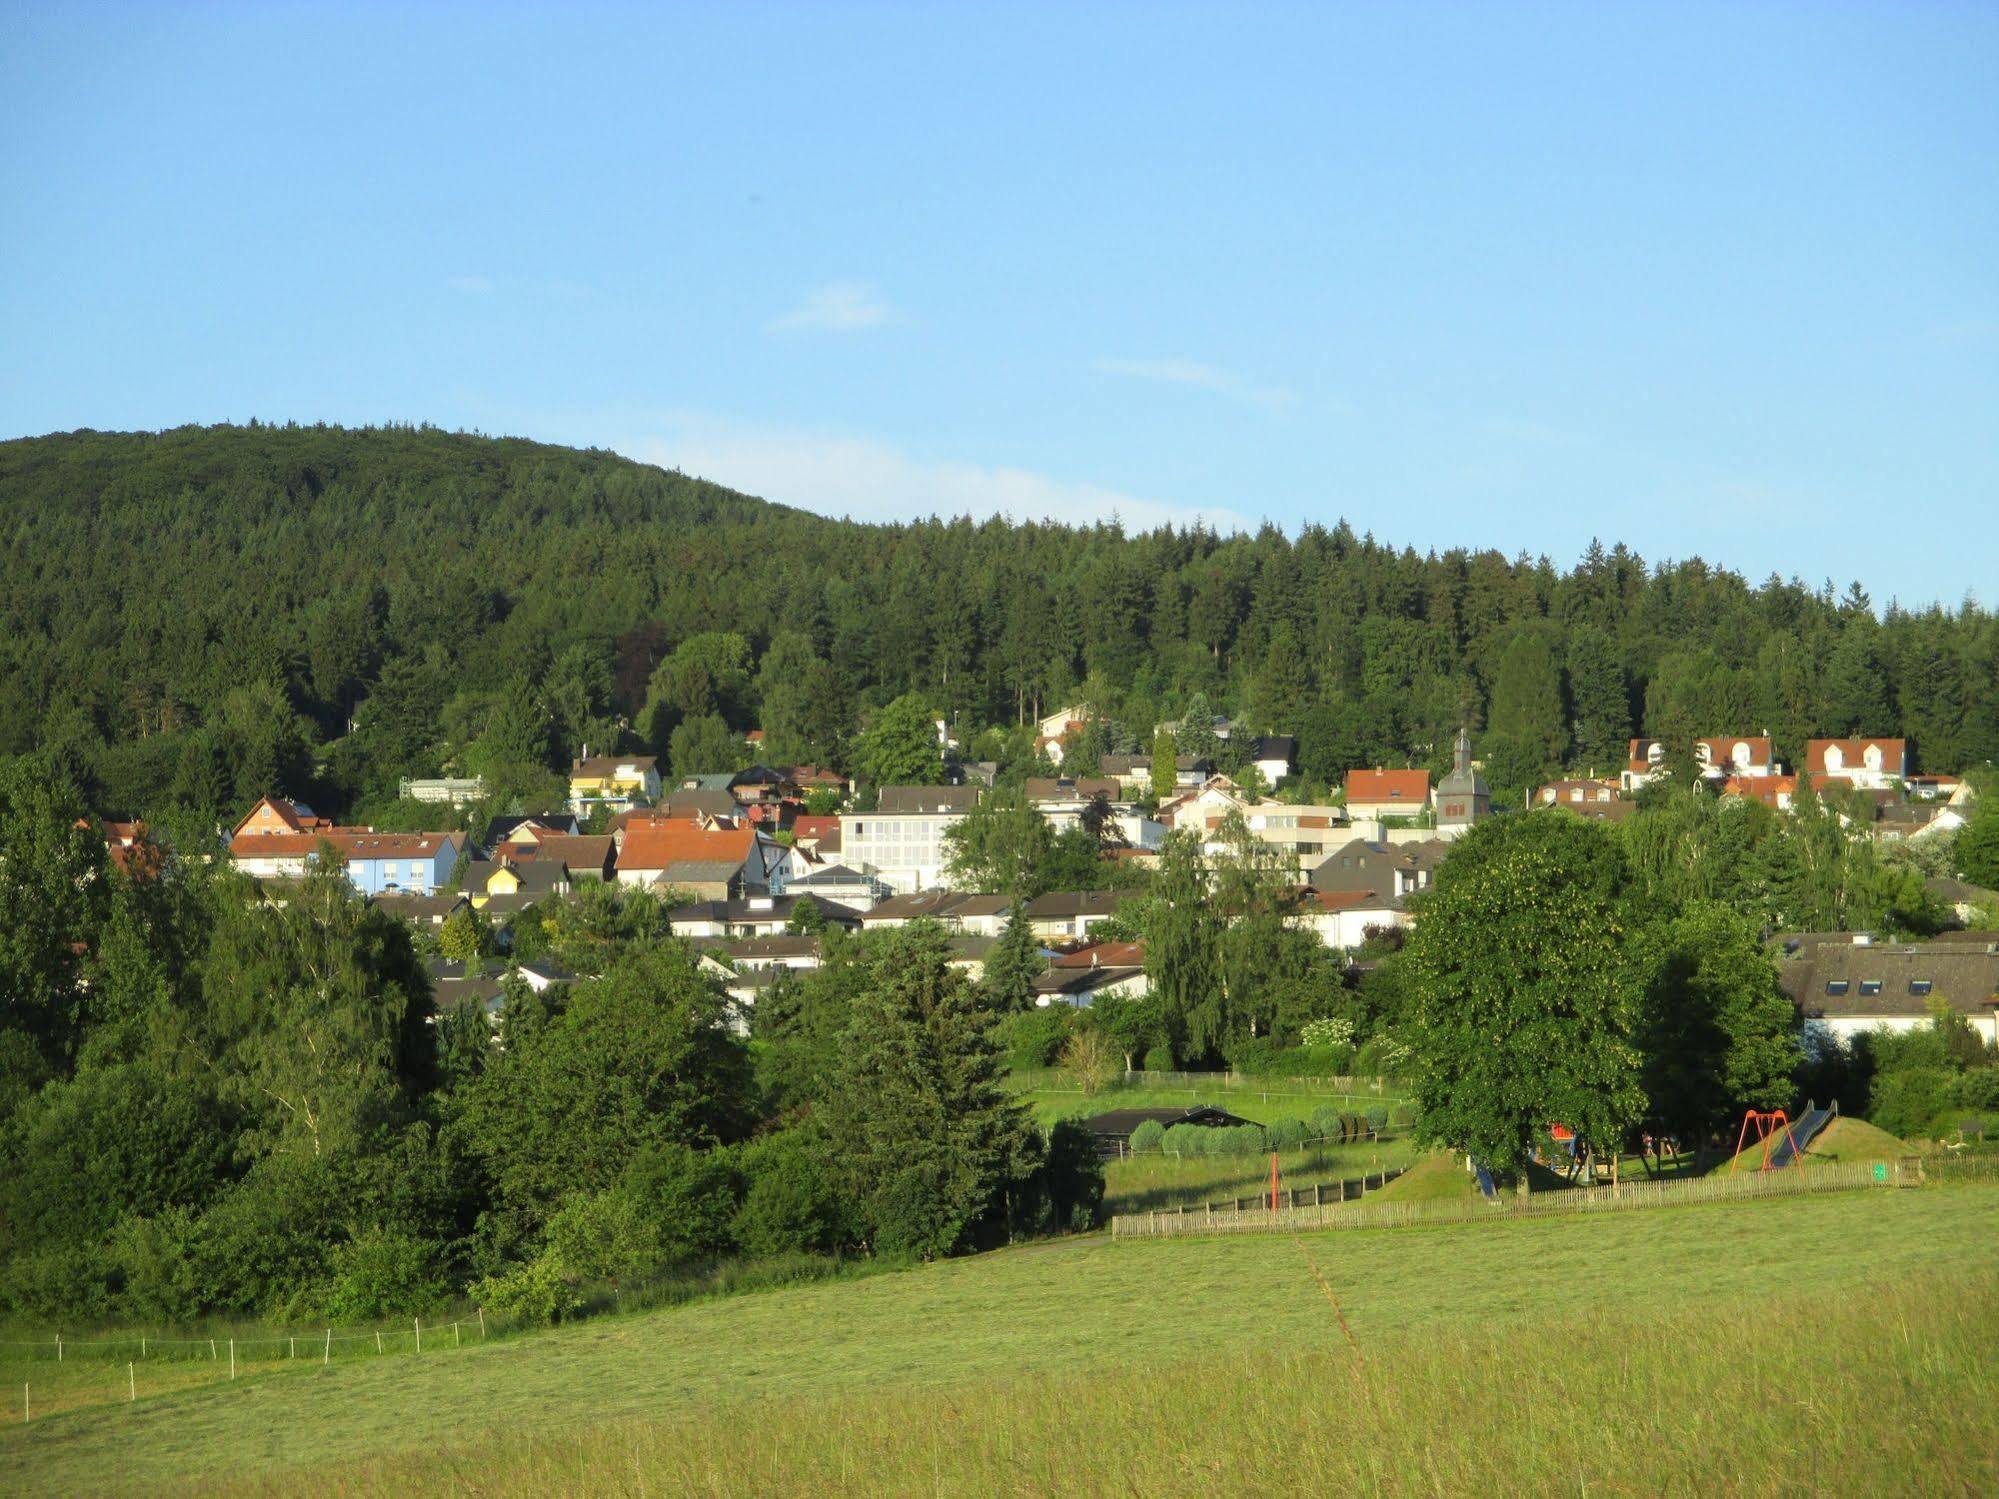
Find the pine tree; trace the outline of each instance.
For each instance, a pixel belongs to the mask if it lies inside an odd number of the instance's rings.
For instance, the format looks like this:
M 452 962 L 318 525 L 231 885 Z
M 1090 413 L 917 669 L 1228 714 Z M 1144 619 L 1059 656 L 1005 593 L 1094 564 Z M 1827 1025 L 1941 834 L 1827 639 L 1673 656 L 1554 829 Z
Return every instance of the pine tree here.
M 1631 728 L 1629 696 L 1625 674 L 1611 638 L 1602 630 L 1590 624 L 1575 628 L 1568 642 L 1568 678 L 1575 725 L 1575 755 L 1580 764 L 1600 774 L 1608 774 L 1625 761 Z
M 1009 907 L 1007 920 L 1000 937 L 988 954 L 984 967 L 983 982 L 989 1006 L 999 1013 L 1011 1013 L 1032 1008 L 1034 1003 L 1034 980 L 1048 967 L 1027 915 L 1027 900 L 1016 891 Z
M 952 968 L 943 931 L 920 925 L 888 933 L 876 953 L 844 1039 L 824 1112 L 838 1170 L 870 1247 L 879 1252 L 913 1252 L 927 1259 L 995 1242 L 1006 1233 L 1009 1195 L 1029 1181 L 1040 1162 L 1042 1145 L 1024 1106 L 1002 1087 L 1002 1059 L 993 1034 L 993 1018 L 962 974 Z

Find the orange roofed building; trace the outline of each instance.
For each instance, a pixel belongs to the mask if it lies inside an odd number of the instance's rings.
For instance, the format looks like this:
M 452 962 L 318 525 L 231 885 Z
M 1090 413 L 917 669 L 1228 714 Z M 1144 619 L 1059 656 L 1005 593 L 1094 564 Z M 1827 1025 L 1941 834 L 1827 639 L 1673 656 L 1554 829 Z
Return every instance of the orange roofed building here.
M 622 832 L 614 869 L 621 884 L 670 886 L 700 900 L 729 900 L 753 894 L 782 894 L 785 849 L 758 829 L 743 822 L 709 816 L 672 818 L 638 815 L 628 820 Z
M 1378 768 L 1349 770 L 1345 779 L 1345 803 L 1350 821 L 1356 822 L 1384 819 L 1413 819 L 1429 811 L 1431 804 L 1431 781 L 1429 770 L 1393 770 Z

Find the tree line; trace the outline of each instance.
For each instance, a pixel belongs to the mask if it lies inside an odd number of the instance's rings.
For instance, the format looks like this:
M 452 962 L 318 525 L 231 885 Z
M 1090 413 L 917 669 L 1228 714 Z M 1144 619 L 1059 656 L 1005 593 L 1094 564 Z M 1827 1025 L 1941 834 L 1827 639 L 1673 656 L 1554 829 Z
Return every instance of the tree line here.
M 177 1321 L 212 1312 L 351 1320 L 427 1310 L 454 1295 L 537 1321 L 561 1317 L 590 1287 L 744 1260 L 763 1266 L 943 1256 L 1093 1221 L 1104 1186 L 1092 1149 L 1073 1125 L 1043 1131 L 1001 1086 L 1000 1002 L 953 967 L 944 934 L 930 927 L 835 944 L 825 975 L 758 1011 L 755 1037 L 739 1035 L 725 992 L 691 945 L 668 934 L 664 898 L 602 883 L 516 917 L 521 947 L 551 954 L 580 978 L 542 993 L 509 978 L 497 1024 L 480 1003 L 437 1006 L 417 933 L 356 894 L 337 866 L 267 890 L 231 870 L 145 843 L 114 864 L 61 769 L 40 755 L 0 762 L 0 1160 L 0 1313 Z
M 955 724 L 984 759 L 1019 751 L 1021 725 L 1075 701 L 1098 711 L 1106 750 L 1147 751 L 1153 725 L 1211 708 L 1258 732 L 1296 734 L 1305 782 L 1321 788 L 1358 764 L 1448 765 L 1455 730 L 1468 723 L 1502 801 L 1560 767 L 1613 772 L 1634 732 L 1669 739 L 1767 729 L 1793 764 L 1811 734 L 1904 735 L 1928 769 L 1955 770 L 1999 756 L 1999 623 L 1978 607 L 1877 610 L 1863 589 L 1772 577 L 1756 585 L 1699 559 L 1660 563 L 1593 542 L 1575 566 L 1447 544 L 1424 554 L 1357 535 L 1343 523 L 1242 534 L 940 519 L 879 527 L 813 516 L 609 455 L 411 427 L 371 429 L 250 425 L 141 434 L 71 433 L 0 445 L 0 752 L 60 750 L 105 812 L 212 816 L 275 790 L 387 815 L 400 779 L 451 770 L 486 775 L 498 796 L 534 800 L 581 745 L 661 752 L 674 770 L 730 768 L 760 726 L 766 759 L 870 770 L 865 729 L 890 707 Z

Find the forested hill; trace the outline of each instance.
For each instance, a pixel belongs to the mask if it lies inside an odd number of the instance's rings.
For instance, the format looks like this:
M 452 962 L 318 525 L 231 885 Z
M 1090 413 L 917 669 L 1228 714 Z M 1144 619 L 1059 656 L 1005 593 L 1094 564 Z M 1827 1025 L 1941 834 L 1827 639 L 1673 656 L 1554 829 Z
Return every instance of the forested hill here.
M 1876 616 L 1863 595 L 1772 579 L 1759 587 L 1698 561 L 1659 568 L 1578 535 L 1575 567 L 1452 548 L 1394 551 L 1337 526 L 1242 536 L 953 521 L 882 527 L 825 519 L 602 453 L 419 429 L 248 426 L 137 434 L 72 433 L 0 445 L 0 751 L 56 750 L 73 758 L 107 811 L 232 807 L 265 788 L 317 795 L 337 808 L 391 795 L 397 776 L 457 768 L 560 767 L 583 739 L 667 749 L 670 729 L 689 722 L 766 727 L 771 758 L 839 760 L 870 710 L 911 691 L 964 726 L 1010 725 L 1078 698 L 1095 702 L 1128 738 L 1203 701 L 1264 731 L 1298 733 L 1305 771 L 1321 783 L 1354 763 L 1441 763 L 1459 720 L 1471 723 L 1493 778 L 1509 790 L 1561 765 L 1608 770 L 1622 762 L 1625 735 L 1772 732 L 1790 762 L 1810 734 L 1904 734 L 1925 768 L 1949 770 L 1999 755 L 1999 623 L 1979 610 Z

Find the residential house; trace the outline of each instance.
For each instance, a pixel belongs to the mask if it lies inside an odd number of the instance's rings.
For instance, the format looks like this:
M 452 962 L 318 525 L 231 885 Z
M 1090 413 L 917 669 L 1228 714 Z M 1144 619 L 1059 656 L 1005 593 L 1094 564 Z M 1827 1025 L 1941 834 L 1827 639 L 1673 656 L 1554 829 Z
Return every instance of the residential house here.
M 581 823 L 574 814 L 565 811 L 515 815 L 495 816 L 486 828 L 486 840 L 488 847 L 496 850 L 503 845 L 532 846 L 547 836 L 575 835 L 581 832 Z
M 1076 892 L 1050 892 L 1028 902 L 1026 913 L 1033 935 L 1044 940 L 1085 939 L 1093 927 L 1112 917 L 1129 898 L 1129 892 L 1093 890 Z
M 524 853 L 509 848 L 503 856 L 511 861 L 529 859 L 540 862 L 558 862 L 565 866 L 572 880 L 603 880 L 611 878 L 614 869 L 617 839 L 612 835 L 546 834 Z
M 326 831 L 336 826 L 331 820 L 319 817 L 304 803 L 280 797 L 267 796 L 260 799 L 232 831 L 232 841 L 245 836 L 285 835 Z
M 541 900 L 566 894 L 572 887 L 570 871 L 561 861 L 550 858 L 497 861 L 482 866 L 475 883 L 467 881 L 466 892 L 474 908 L 492 916 L 510 915 Z
M 659 801 L 662 788 L 656 757 L 651 755 L 591 756 L 586 745 L 585 753 L 574 761 L 570 775 L 570 808 L 581 817 L 600 807 L 616 812 L 629 810 L 636 806 L 648 806 Z
M 1782 771 L 1775 761 L 1772 742 L 1768 736 L 1728 737 L 1700 737 L 1693 742 L 1692 751 L 1696 772 L 1708 781 L 1722 781 L 1731 775 L 1770 776 Z M 1620 778 L 1622 789 L 1630 795 L 1664 770 L 1668 746 L 1661 740 L 1634 737 L 1628 741 L 1628 763 Z
M 1044 1008 L 1059 1004 L 1088 1009 L 1101 997 L 1140 998 L 1149 992 L 1149 980 L 1145 966 L 1144 943 L 1106 942 L 1092 945 L 1055 956 L 1033 983 L 1036 1006 Z
M 1099 763 L 1100 773 L 1103 777 L 1117 781 L 1120 788 L 1118 800 L 1135 799 L 1145 795 L 1151 790 L 1152 776 L 1152 757 L 1148 754 L 1107 754 L 1100 757 Z
M 1789 811 L 1799 783 L 1796 775 L 1744 775 L 1728 776 L 1722 786 L 1722 796 L 1758 802 L 1775 811 Z
M 843 798 L 850 794 L 852 789 L 851 781 L 841 773 L 825 767 L 809 764 L 788 767 L 788 775 L 802 795 L 817 791 L 830 791 Z
M 699 898 L 728 900 L 749 894 L 781 894 L 783 847 L 759 830 L 742 823 L 709 818 L 683 819 L 653 817 L 631 819 L 623 829 L 614 869 L 619 884 L 668 886 Z
M 1296 762 L 1297 744 L 1295 737 L 1266 735 L 1247 741 L 1246 763 L 1255 766 L 1263 778 L 1266 787 L 1274 788 L 1294 771 Z
M 794 844 L 816 858 L 838 857 L 842 852 L 840 818 L 836 815 L 800 815 L 794 819 L 791 828 Z
M 1372 932 L 1384 929 L 1410 926 L 1413 919 L 1404 896 L 1383 896 L 1372 890 L 1323 891 L 1308 885 L 1301 888 L 1288 916 L 1289 924 L 1314 933 L 1329 948 L 1350 952 L 1362 946 Z
M 876 811 L 840 814 L 842 859 L 845 863 L 882 879 L 895 892 L 908 894 L 942 885 L 949 856 L 945 833 L 977 805 L 982 790 L 971 786 L 889 786 L 881 789 Z
M 1396 770 L 1379 768 L 1350 770 L 1345 777 L 1344 802 L 1349 820 L 1356 824 L 1364 822 L 1412 821 L 1425 817 L 1432 808 L 1431 779 L 1428 769 Z
M 803 876 L 787 876 L 785 887 L 787 894 L 812 896 L 817 900 L 827 900 L 864 912 L 888 897 L 889 891 L 880 879 L 837 863 L 814 864 Z
M 823 959 L 823 944 L 818 934 L 792 933 L 733 938 L 721 944 L 718 950 L 725 955 L 738 973 L 762 970 L 808 971 L 820 967 Z
M 462 891 L 445 891 L 430 895 L 395 894 L 376 897 L 374 903 L 381 909 L 418 928 L 439 928 L 461 909 L 470 909 L 470 901 Z
M 1203 852 L 1212 856 L 1222 851 L 1221 829 L 1231 813 L 1241 816 L 1249 834 L 1280 852 L 1300 875 L 1317 865 L 1328 853 L 1351 839 L 1344 809 L 1329 805 L 1302 805 L 1266 799 L 1250 802 L 1228 778 L 1216 777 L 1194 792 L 1180 794 L 1160 806 L 1158 817 L 1170 830 L 1195 832 L 1201 837 Z
M 712 898 L 675 909 L 668 916 L 669 927 L 675 936 L 694 938 L 773 936 L 784 933 L 804 896 L 759 894 L 730 898 Z M 862 913 L 831 901 L 813 900 L 825 922 L 852 930 L 860 925 Z
M 1905 789 L 1911 797 L 1926 801 L 1951 800 L 1963 784 L 1958 776 L 1943 774 L 1913 774 L 1905 778 Z
M 889 897 L 861 915 L 862 927 L 869 931 L 892 929 L 923 920 L 935 921 L 947 928 L 982 937 L 996 937 L 1004 929 L 1011 902 L 1006 895 L 973 893 L 944 890 L 932 890 Z
M 464 833 L 379 834 L 368 828 L 340 828 L 295 803 L 265 797 L 239 825 L 230 842 L 230 858 L 237 870 L 257 878 L 302 878 L 322 843 L 331 847 L 356 890 L 369 896 L 390 893 L 429 895 L 449 884 L 467 843 Z
M 1057 778 L 1029 777 L 1024 784 L 1024 794 L 1057 833 L 1081 824 L 1084 813 L 1098 797 L 1103 797 L 1107 814 L 1104 837 L 1134 848 L 1157 848 L 1164 842 L 1165 827 L 1123 800 L 1122 783 L 1111 777 Z
M 1064 752 L 1063 741 L 1071 731 L 1081 729 L 1089 722 L 1090 710 L 1085 706 L 1078 705 L 1064 708 L 1038 720 L 1035 743 L 1037 751 L 1046 755 L 1053 764 L 1060 766 Z
M 1822 775 L 1863 789 L 1878 790 L 1897 788 L 1908 775 L 1909 759 L 1906 740 L 1898 738 L 1810 739 L 1807 744 L 1804 769 L 1816 776 Z
M 1935 877 L 1924 880 L 1925 889 L 1950 909 L 1958 922 L 1967 924 L 1985 917 L 1987 913 L 1999 914 L 1999 892 L 1956 878 Z
M 1434 839 L 1419 843 L 1393 845 L 1356 838 L 1334 852 L 1313 870 L 1309 883 L 1313 889 L 1330 892 L 1365 891 L 1389 901 L 1428 889 L 1451 846 L 1448 840 Z
M 1982 1037 L 1999 1043 L 1999 942 L 1947 938 L 1915 944 L 1885 944 L 1861 933 L 1814 939 L 1793 939 L 1784 945 L 1791 950 L 1779 963 L 1780 982 L 1800 1008 L 1808 1028 L 1843 1039 L 1878 1027 L 1901 1033 L 1930 1023 L 1930 1006 L 1940 1002 L 1967 1018 Z

